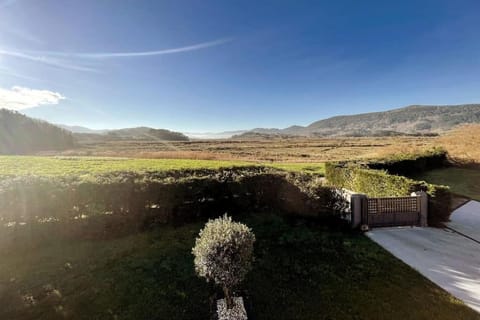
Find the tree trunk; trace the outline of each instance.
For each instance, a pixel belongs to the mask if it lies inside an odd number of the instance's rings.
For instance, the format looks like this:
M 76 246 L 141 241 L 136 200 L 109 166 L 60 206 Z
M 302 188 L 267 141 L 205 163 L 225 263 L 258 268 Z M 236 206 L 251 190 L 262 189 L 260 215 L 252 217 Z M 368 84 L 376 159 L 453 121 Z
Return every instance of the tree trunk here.
M 234 305 L 232 296 L 231 295 L 230 290 L 226 287 L 224 285 L 223 289 L 225 297 L 226 305 L 227 305 L 227 309 L 232 309 Z

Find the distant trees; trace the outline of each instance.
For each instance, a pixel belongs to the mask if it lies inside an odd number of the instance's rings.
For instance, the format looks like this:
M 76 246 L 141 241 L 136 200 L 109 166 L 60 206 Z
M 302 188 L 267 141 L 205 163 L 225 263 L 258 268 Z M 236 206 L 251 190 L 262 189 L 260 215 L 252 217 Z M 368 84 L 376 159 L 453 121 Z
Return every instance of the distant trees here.
M 111 130 L 103 134 L 89 134 L 81 133 L 75 135 L 79 141 L 89 140 L 90 141 L 99 141 L 97 142 L 106 141 L 131 140 L 150 141 L 187 141 L 190 139 L 182 133 L 178 132 L 171 131 L 164 129 L 155 129 L 147 127 L 137 127 L 135 128 L 128 128 L 115 130 Z
M 0 154 L 27 154 L 40 151 L 53 150 L 62 150 L 74 147 L 75 143 L 72 133 L 46 122 L 30 118 L 17 112 L 4 109 L 0 109 Z
M 148 133 L 148 135 L 157 139 L 169 141 L 187 141 L 190 139 L 182 133 L 171 131 L 164 129 L 150 129 Z

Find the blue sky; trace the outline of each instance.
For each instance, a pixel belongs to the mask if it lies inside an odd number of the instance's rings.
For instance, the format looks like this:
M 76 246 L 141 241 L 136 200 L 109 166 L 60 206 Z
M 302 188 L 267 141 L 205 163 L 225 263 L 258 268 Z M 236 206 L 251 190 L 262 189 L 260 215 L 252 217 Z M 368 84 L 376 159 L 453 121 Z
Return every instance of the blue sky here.
M 56 123 L 81 125 L 93 128 L 117 128 L 143 125 L 189 132 L 206 132 L 264 127 L 286 127 L 294 124 L 305 125 L 320 119 L 336 115 L 385 110 L 412 104 L 455 104 L 480 102 L 480 1 L 408 1 L 229 1 L 55 0 L 0 0 L 0 105 Z

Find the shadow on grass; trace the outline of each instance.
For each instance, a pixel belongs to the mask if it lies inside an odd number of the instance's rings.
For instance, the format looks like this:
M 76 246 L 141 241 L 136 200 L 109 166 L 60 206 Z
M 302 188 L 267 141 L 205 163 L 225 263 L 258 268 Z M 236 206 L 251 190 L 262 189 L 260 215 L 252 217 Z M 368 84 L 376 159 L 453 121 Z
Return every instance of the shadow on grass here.
M 0 262 L 0 319 L 210 319 L 215 299 L 219 296 L 215 288 L 195 276 L 191 249 L 203 222 L 178 227 L 164 226 L 149 232 L 108 240 L 49 241 L 45 246 L 12 252 Z M 386 252 L 364 236 L 301 219 L 290 219 L 268 214 L 255 214 L 235 218 L 244 222 L 252 228 L 257 238 L 254 268 L 247 278 L 241 294 L 247 298 L 251 319 L 479 319 L 478 315 Z

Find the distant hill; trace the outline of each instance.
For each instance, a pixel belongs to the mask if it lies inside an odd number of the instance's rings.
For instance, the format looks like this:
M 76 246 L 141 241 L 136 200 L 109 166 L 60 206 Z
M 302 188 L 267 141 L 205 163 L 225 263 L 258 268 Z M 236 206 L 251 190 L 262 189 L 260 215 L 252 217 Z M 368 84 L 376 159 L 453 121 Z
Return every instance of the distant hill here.
M 57 124 L 57 126 L 69 131 L 70 131 L 73 133 L 84 133 L 97 134 L 101 134 L 106 132 L 109 130 L 96 130 L 85 127 L 79 126 L 68 126 L 70 125 Z
M 81 142 L 98 142 L 105 141 L 128 140 L 155 141 L 189 141 L 188 137 L 182 133 L 161 129 L 155 129 L 147 127 L 138 127 L 134 128 L 130 128 L 114 130 L 108 130 L 101 133 L 75 133 L 74 136 Z
M 250 131 L 235 135 L 230 138 L 233 140 L 259 140 L 280 139 L 285 139 L 299 137 L 295 135 L 293 135 L 283 134 L 278 132 L 270 131 L 271 132 L 266 131 L 260 132 Z
M 182 133 L 171 131 L 164 129 L 155 129 L 147 127 L 137 127 L 135 128 L 131 128 L 115 130 L 108 131 L 107 134 L 109 137 L 123 139 L 128 139 L 132 138 L 136 140 L 154 140 L 177 141 L 189 141 L 188 137 Z
M 75 147 L 75 140 L 71 132 L 58 127 L 43 121 L 30 118 L 17 112 L 4 109 L 0 109 L 0 154 L 25 154 L 34 153 L 40 151 L 59 150 L 63 150 Z
M 185 133 L 189 138 L 194 139 L 227 139 L 237 135 L 240 135 L 244 133 L 248 132 L 248 130 L 236 130 L 238 131 L 233 131 L 215 132 L 195 133 Z
M 377 112 L 354 115 L 338 116 L 314 122 L 306 127 L 298 126 L 294 126 L 284 129 L 265 129 L 260 128 L 249 131 L 255 133 L 277 135 L 316 136 L 377 136 L 409 134 L 410 135 L 429 135 L 442 133 L 460 124 L 475 123 L 480 123 L 480 104 L 470 104 L 466 105 L 444 106 L 427 106 L 415 105 L 383 112 Z

